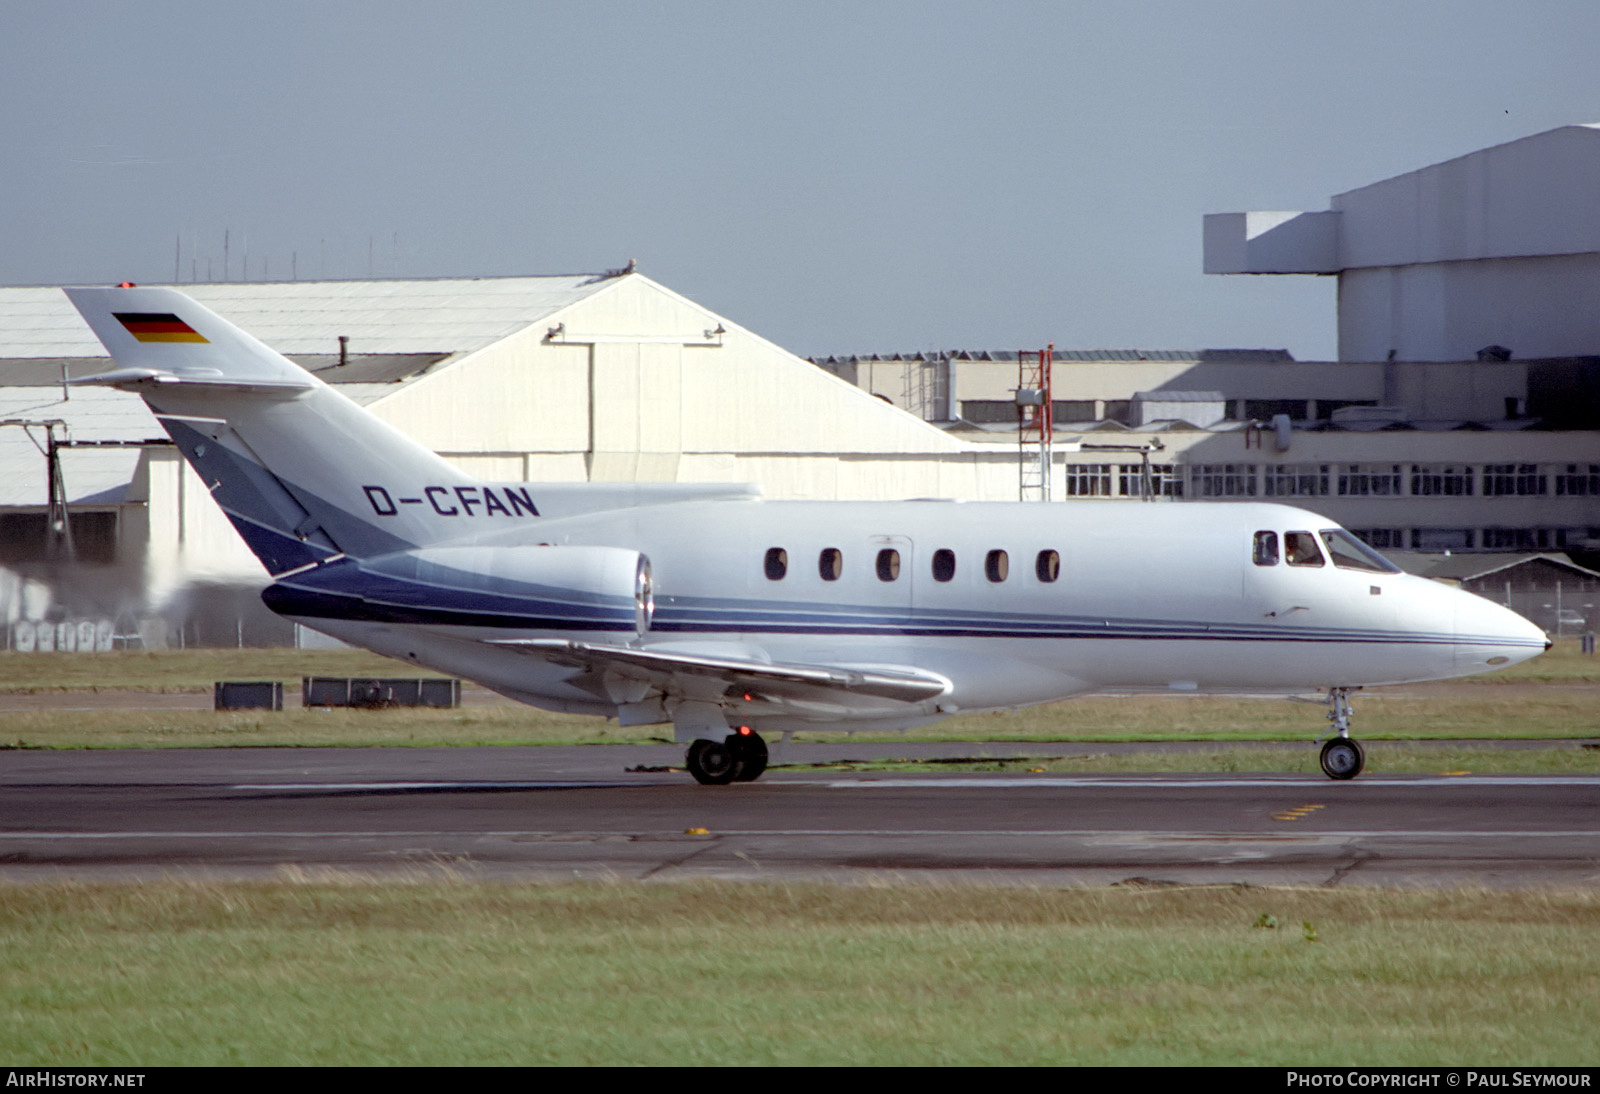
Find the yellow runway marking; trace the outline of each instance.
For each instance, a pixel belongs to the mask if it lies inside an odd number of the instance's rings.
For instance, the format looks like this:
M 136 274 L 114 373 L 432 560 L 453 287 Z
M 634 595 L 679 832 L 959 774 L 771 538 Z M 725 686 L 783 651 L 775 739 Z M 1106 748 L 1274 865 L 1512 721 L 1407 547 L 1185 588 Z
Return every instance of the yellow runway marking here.
M 1283 821 L 1291 821 L 1300 819 L 1324 807 L 1319 803 L 1312 803 L 1271 815 L 1273 819 Z

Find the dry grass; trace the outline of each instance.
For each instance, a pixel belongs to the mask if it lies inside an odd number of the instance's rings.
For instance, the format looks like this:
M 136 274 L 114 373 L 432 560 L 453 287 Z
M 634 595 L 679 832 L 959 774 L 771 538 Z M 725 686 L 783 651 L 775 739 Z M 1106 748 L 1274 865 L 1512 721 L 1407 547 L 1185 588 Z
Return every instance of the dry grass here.
M 420 676 L 416 666 L 357 650 L 237 649 L 197 649 L 152 652 L 122 651 L 89 654 L 0 652 L 0 693 L 109 689 L 164 693 L 209 693 L 217 680 L 281 680 L 298 691 L 301 676 Z
M 0 747 L 140 747 L 554 744 L 635 742 L 671 738 L 665 727 L 621 728 L 599 717 L 561 715 L 513 705 L 470 706 L 457 711 L 393 710 L 375 712 L 302 710 L 295 706 L 301 675 L 416 675 L 415 668 L 357 651 L 207 650 L 146 654 L 0 654 L 0 694 L 37 696 L 39 709 L 0 712 Z M 1500 674 L 1435 685 L 1372 689 L 1355 695 L 1355 735 L 1363 739 L 1518 738 L 1600 738 L 1600 659 L 1580 655 L 1576 641 L 1567 641 L 1543 657 Z M 1323 707 L 1274 699 L 1144 696 L 1123 698 L 1092 697 L 996 714 L 960 715 L 911 733 L 862 734 L 861 740 L 995 741 L 1111 741 L 1144 740 L 1234 741 L 1310 740 L 1325 730 Z M 216 679 L 281 679 L 292 708 L 279 713 L 136 709 L 136 703 L 102 709 L 73 709 L 102 689 L 136 692 L 208 692 Z M 834 734 L 802 734 L 798 739 L 838 739 Z

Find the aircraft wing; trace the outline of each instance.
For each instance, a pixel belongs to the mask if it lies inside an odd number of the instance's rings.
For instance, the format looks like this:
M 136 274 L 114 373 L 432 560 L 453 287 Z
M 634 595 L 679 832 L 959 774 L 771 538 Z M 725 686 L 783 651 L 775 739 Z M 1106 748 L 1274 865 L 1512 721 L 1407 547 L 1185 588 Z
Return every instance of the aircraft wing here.
M 519 649 L 555 661 L 602 672 L 608 671 L 662 685 L 678 675 L 725 681 L 727 687 L 790 697 L 819 689 L 833 693 L 845 692 L 877 698 L 913 702 L 934 698 L 950 690 L 950 681 L 939 674 L 907 668 L 888 669 L 786 664 L 694 653 L 657 651 L 558 639 L 517 639 L 496 641 L 491 644 Z

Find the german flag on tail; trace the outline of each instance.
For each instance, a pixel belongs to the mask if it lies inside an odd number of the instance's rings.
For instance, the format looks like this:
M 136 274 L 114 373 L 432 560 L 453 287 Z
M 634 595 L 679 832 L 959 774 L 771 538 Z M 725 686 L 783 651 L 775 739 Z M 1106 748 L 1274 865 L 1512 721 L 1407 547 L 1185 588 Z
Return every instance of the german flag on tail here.
M 173 342 L 207 343 L 209 341 L 172 313 L 131 313 L 113 312 L 114 316 L 135 339 L 142 343 Z

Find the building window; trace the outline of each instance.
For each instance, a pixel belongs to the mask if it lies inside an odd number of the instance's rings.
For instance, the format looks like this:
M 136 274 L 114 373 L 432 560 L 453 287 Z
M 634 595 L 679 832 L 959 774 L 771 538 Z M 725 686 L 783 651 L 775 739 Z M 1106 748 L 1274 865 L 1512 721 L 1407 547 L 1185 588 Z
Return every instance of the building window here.
M 1066 492 L 1069 497 L 1107 497 L 1111 495 L 1111 480 L 1112 464 L 1068 464 L 1064 467 L 1066 478 Z
M 1180 469 L 1172 464 L 1150 464 L 1151 493 L 1157 497 L 1183 497 L 1183 481 Z M 1126 497 L 1145 497 L 1142 465 L 1124 464 L 1118 465 L 1120 493 Z
M 1559 496 L 1600 496 L 1600 464 L 1567 464 L 1563 471 L 1558 471 L 1555 476 L 1555 493 Z
M 985 564 L 985 574 L 988 580 L 993 583 L 999 583 L 1005 581 L 1008 575 L 1009 568 L 1007 552 L 1003 550 L 992 550 L 987 553 Z
M 1340 472 L 1338 493 L 1343 496 L 1400 496 L 1402 487 L 1401 465 L 1377 464 L 1343 464 Z
M 819 556 L 819 574 L 824 581 L 836 581 L 842 576 L 842 552 L 834 547 L 822 550 Z
M 980 424 L 1015 424 L 1017 420 L 1017 407 L 1014 401 L 1006 400 L 961 400 L 960 405 L 962 418 L 970 422 Z
M 948 582 L 954 578 L 956 570 L 956 557 L 954 551 L 947 549 L 940 549 L 935 551 L 932 560 L 932 573 L 935 580 L 941 582 Z
M 1484 467 L 1484 496 L 1541 496 L 1546 493 L 1544 477 L 1536 464 L 1491 464 Z
M 1404 549 L 1408 541 L 1405 529 L 1352 529 L 1351 533 L 1373 548 L 1380 550 L 1391 549 Z
M 1190 480 L 1193 485 L 1193 497 L 1256 497 L 1256 464 L 1197 464 L 1190 467 Z
M 1550 538 L 1548 529 L 1506 528 L 1487 528 L 1482 530 L 1482 545 L 1485 550 L 1536 550 L 1548 547 Z
M 878 551 L 876 562 L 876 571 L 878 579 L 883 582 L 892 582 L 897 580 L 900 572 L 900 556 L 897 550 L 889 548 Z
M 1303 497 L 1326 496 L 1329 491 L 1329 465 L 1305 464 L 1267 465 L 1264 474 L 1264 495 L 1279 497 Z
M 1048 549 L 1039 552 L 1036 558 L 1036 575 L 1039 581 L 1045 583 L 1053 583 L 1058 579 L 1060 572 L 1060 556 L 1056 550 Z
M 1473 534 L 1471 529 L 1430 528 L 1417 528 L 1412 531 L 1412 549 L 1427 551 L 1439 551 L 1468 549 L 1472 548 Z
M 765 576 L 770 580 L 775 581 L 783 579 L 787 572 L 787 553 L 785 549 L 773 547 L 767 550 L 764 561 L 764 568 Z
M 1411 493 L 1416 496 L 1470 496 L 1474 493 L 1472 468 L 1462 465 L 1431 465 L 1419 464 L 1413 466 L 1411 477 Z
M 1096 420 L 1094 400 L 1052 400 L 1052 420 L 1057 423 L 1091 422 Z

